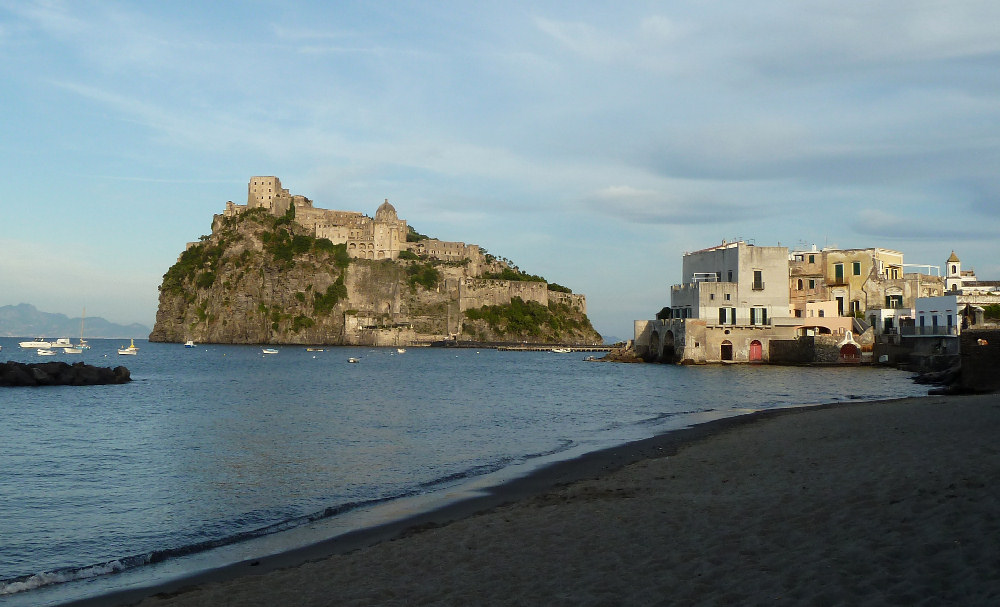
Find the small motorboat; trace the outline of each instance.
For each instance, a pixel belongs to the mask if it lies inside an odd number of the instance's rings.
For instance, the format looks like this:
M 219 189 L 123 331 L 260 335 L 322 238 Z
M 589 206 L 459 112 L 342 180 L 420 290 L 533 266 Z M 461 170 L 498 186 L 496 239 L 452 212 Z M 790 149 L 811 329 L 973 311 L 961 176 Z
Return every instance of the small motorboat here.
M 53 350 L 45 348 L 38 348 L 36 353 L 40 356 L 53 356 L 57 353 Z
M 404 348 L 397 348 L 396 351 L 397 353 L 401 354 L 406 352 L 406 349 Z
M 322 352 L 325 350 L 322 348 L 308 347 L 307 346 L 306 351 L 313 352 Z
M 118 348 L 118 355 L 137 355 L 138 349 L 134 344 L 134 339 L 130 339 L 130 345 L 126 347 Z
M 358 363 L 359 361 L 359 359 L 354 357 L 349 357 L 348 360 L 349 363 Z
M 82 354 L 83 350 L 82 348 L 75 346 L 71 346 L 67 347 L 63 347 L 64 353 L 69 354 Z
M 262 354 L 268 355 L 273 354 L 277 354 L 280 352 L 276 349 L 268 348 L 263 348 L 262 350 Z
M 556 348 L 552 348 L 551 352 L 556 353 L 570 353 L 572 350 L 569 348 L 562 347 L 558 347 Z
M 186 348 L 193 348 L 195 347 L 195 343 L 191 340 L 187 340 L 184 344 L 185 349 Z

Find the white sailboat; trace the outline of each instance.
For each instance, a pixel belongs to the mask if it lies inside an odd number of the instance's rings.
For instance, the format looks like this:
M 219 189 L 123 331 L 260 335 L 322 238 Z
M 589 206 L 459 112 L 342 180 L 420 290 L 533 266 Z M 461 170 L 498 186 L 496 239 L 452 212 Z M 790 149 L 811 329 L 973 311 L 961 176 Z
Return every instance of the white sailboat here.
M 84 332 L 85 308 L 84 306 L 83 313 L 81 319 L 81 325 L 79 343 L 75 347 L 82 350 L 85 349 L 90 349 L 90 347 L 86 340 L 83 338 Z

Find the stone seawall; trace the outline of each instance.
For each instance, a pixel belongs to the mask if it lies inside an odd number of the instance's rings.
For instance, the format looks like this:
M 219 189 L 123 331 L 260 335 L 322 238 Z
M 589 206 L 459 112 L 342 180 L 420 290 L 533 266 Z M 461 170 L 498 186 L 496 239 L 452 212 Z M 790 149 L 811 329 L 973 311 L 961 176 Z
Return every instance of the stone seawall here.
M 996 370 L 1000 369 L 1000 328 L 989 330 L 964 330 L 960 336 L 961 364 L 961 386 L 964 391 L 977 392 L 994 392 L 1000 389 L 1000 373 Z

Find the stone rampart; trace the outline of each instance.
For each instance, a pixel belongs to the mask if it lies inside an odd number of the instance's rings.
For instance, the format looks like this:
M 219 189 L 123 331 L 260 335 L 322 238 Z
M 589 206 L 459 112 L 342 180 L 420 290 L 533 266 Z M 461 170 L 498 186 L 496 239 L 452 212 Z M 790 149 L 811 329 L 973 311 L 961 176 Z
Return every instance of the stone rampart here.
M 548 291 L 548 297 L 549 301 L 570 306 L 570 307 L 575 309 L 584 314 L 586 314 L 586 298 L 583 294 L 566 293 L 555 291 Z
M 484 306 L 505 305 L 509 304 L 513 297 L 519 297 L 525 301 L 533 301 L 547 306 L 549 293 L 546 282 L 538 282 L 514 281 L 493 279 L 467 278 L 459 282 L 459 299 L 461 312 L 471 309 L 477 309 Z

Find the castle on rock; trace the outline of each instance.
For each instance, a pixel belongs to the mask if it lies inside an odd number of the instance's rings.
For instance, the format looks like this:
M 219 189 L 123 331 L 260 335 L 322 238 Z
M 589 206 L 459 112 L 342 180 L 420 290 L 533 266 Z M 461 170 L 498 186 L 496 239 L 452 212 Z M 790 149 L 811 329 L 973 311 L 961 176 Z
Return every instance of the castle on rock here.
M 304 196 L 291 194 L 281 186 L 280 178 L 273 176 L 254 176 L 249 180 L 247 202 L 244 206 L 228 201 L 221 217 L 231 217 L 251 209 L 262 208 L 279 217 L 294 209 L 295 222 L 311 230 L 316 238 L 325 238 L 336 244 L 345 244 L 349 255 L 354 258 L 375 260 L 398 259 L 400 251 L 410 250 L 419 255 L 444 261 L 459 261 L 468 260 L 474 268 L 483 264 L 484 257 L 478 245 L 429 239 L 407 242 L 409 229 L 405 220 L 399 219 L 396 210 L 386 199 L 377 209 L 373 218 L 359 212 L 316 208 L 311 200 Z

